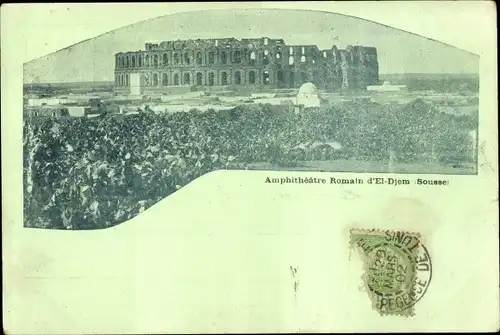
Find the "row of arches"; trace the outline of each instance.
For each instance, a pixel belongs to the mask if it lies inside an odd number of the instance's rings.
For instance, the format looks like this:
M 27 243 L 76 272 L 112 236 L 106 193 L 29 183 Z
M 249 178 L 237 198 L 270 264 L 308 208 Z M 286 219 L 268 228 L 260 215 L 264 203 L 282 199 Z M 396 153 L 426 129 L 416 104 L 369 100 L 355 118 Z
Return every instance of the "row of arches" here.
M 271 84 L 274 80 L 270 71 L 261 71 L 260 76 L 256 70 L 251 70 L 246 72 L 240 71 L 235 71 L 232 75 L 226 71 L 221 71 L 217 74 L 214 70 L 207 73 L 202 72 L 166 73 L 147 73 L 143 74 L 143 80 L 142 84 L 145 86 L 179 86 L 183 85 L 206 86 L 215 86 L 257 84 L 261 84 L 266 85 Z M 284 71 L 278 70 L 275 79 L 278 87 L 295 87 L 309 81 L 319 84 L 318 80 L 322 80 L 329 81 L 326 77 L 322 79 L 322 74 L 318 71 L 310 72 L 304 72 Z M 122 87 L 128 87 L 130 79 L 126 72 L 121 74 L 116 74 L 115 81 L 116 85 Z
M 115 85 L 120 86 L 128 86 L 129 84 L 129 74 L 118 74 L 116 75 L 115 76 Z
M 199 72 L 194 73 L 186 72 L 182 74 L 178 73 L 169 74 L 167 73 L 147 73 L 143 75 L 143 86 L 174 86 L 185 85 L 208 86 L 221 86 L 230 85 L 257 84 L 261 83 L 265 85 L 271 83 L 271 76 L 269 71 L 263 71 L 260 83 L 258 79 L 257 71 L 253 70 L 249 70 L 246 77 L 242 71 L 235 71 L 232 76 L 227 71 L 221 71 L 217 77 L 215 72 L 211 71 L 206 74 Z M 115 79 L 115 84 L 118 86 L 125 87 L 129 86 L 129 74 L 126 73 L 122 74 L 116 74 Z M 279 71 L 278 76 L 280 75 L 281 71 Z
M 185 73 L 181 75 L 178 73 L 173 73 L 169 79 L 169 74 L 165 73 L 161 74 L 154 73 L 150 76 L 145 74 L 145 85 L 156 86 L 166 86 L 191 85 L 202 86 L 206 85 L 211 86 L 220 85 L 222 86 L 231 84 L 240 85 L 244 83 L 243 77 L 241 71 L 235 71 L 231 79 L 228 72 L 223 71 L 222 73 L 221 71 L 218 79 L 215 72 L 208 72 L 205 78 L 205 74 L 201 72 L 196 72 L 194 76 L 190 73 Z M 256 80 L 255 71 L 249 71 L 249 83 L 255 83 Z
M 283 63 L 283 56 L 281 52 L 277 50 L 273 55 L 267 50 L 260 52 L 250 51 L 244 56 L 240 50 L 234 51 L 224 51 L 194 52 L 174 53 L 171 55 L 165 53 L 161 54 L 142 54 L 122 56 L 118 56 L 116 60 L 117 67 L 125 68 L 150 67 L 185 65 L 212 65 L 217 64 L 221 65 L 246 63 L 252 65 L 258 64 L 259 60 L 266 66 L 272 61 L 279 63 Z M 317 62 L 319 58 L 315 55 L 310 56 L 302 55 L 300 57 L 300 63 L 306 63 L 309 57 L 310 57 L 313 64 Z M 292 52 L 288 58 L 288 64 L 291 65 L 295 64 L 295 57 Z M 324 52 L 322 57 L 326 58 L 326 52 Z
M 153 67 L 175 65 L 188 65 L 195 64 L 199 65 L 206 64 L 240 64 L 242 61 L 242 56 L 241 51 L 221 51 L 220 52 L 210 51 L 206 53 L 200 51 L 193 54 L 192 52 L 174 53 L 171 56 L 165 53 L 161 54 L 154 54 L 118 56 L 116 62 L 117 67 L 122 67 L 126 68 L 135 67 Z
M 220 71 L 218 75 L 214 70 L 207 73 L 202 72 L 166 73 L 149 73 L 143 74 L 143 85 L 155 87 L 158 86 L 179 86 L 183 85 L 206 86 L 215 86 L 257 84 L 269 85 L 276 80 L 276 83 L 279 88 L 290 87 L 295 87 L 307 82 L 312 82 L 318 85 L 322 82 L 327 83 L 329 80 L 328 76 L 324 76 L 318 71 L 310 72 L 298 71 L 300 72 L 290 71 L 277 71 L 275 79 L 273 79 L 272 74 L 268 71 L 261 71 L 260 76 L 256 70 L 250 70 L 245 73 L 242 71 L 235 71 L 232 75 L 226 71 Z M 115 85 L 123 87 L 129 87 L 129 74 L 117 74 L 115 78 Z

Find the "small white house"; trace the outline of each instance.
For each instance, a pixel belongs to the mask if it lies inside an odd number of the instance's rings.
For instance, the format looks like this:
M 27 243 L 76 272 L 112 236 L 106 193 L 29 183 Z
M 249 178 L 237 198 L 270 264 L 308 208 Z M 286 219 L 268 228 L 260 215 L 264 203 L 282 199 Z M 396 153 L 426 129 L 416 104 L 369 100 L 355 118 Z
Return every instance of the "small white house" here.
M 90 114 L 91 108 L 92 107 L 87 106 L 68 106 L 66 107 L 68 111 L 70 116 L 77 117 L 84 117 Z
M 69 116 L 69 112 L 67 107 L 63 105 L 45 105 L 41 106 L 26 106 L 24 109 L 24 117 L 30 117 L 28 118 L 37 117 L 64 117 Z
M 27 102 L 27 106 L 32 107 L 38 107 L 47 105 L 48 106 L 53 106 L 63 104 L 67 102 L 67 99 L 61 98 L 28 98 L 26 102 Z
M 378 92 L 396 92 L 403 91 L 407 89 L 406 85 L 391 85 L 389 81 L 385 81 L 382 85 L 375 85 L 367 86 L 367 90 L 369 91 Z

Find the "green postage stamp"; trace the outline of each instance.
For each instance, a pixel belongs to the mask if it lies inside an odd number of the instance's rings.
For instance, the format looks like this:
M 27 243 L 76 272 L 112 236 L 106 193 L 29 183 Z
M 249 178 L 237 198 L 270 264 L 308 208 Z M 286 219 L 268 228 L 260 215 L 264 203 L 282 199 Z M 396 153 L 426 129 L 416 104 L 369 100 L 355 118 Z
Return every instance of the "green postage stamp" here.
M 391 315 L 414 316 L 414 305 L 424 296 L 430 283 L 432 275 L 431 259 L 427 250 L 421 242 L 420 234 L 410 232 L 352 229 L 350 233 L 350 246 L 359 250 L 363 258 L 364 266 L 363 282 L 374 309 L 382 315 Z

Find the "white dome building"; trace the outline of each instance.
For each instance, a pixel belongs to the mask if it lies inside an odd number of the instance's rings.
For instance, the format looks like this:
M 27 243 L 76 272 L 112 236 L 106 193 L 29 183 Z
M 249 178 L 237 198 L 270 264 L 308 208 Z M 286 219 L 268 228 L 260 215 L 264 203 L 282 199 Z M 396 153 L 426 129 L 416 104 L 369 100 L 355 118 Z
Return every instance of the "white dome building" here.
M 305 108 L 319 108 L 321 103 L 318 93 L 318 89 L 314 84 L 309 82 L 302 85 L 300 88 L 296 98 L 296 105 L 302 106 Z

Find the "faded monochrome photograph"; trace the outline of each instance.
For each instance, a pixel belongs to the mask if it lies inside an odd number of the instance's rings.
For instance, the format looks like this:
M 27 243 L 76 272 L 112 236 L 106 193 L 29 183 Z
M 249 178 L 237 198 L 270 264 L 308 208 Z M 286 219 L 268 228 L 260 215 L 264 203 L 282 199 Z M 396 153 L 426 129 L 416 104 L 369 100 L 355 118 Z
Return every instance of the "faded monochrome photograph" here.
M 24 64 L 23 93 L 24 227 L 76 230 L 111 228 L 132 218 L 199 177 L 216 170 L 250 170 L 466 175 L 477 175 L 479 88 L 479 56 L 443 43 L 355 17 L 316 11 L 247 9 L 243 10 L 208 10 L 169 15 L 130 25 L 93 38 Z
M 343 1 L 311 1 L 303 2 L 114 3 L 8 4 L 1 11 L 2 140 L 3 246 L 4 328 L 8 334 L 156 334 L 432 332 L 492 331 L 499 328 L 497 43 L 495 6 L 483 1 L 366 1 L 361 4 Z

